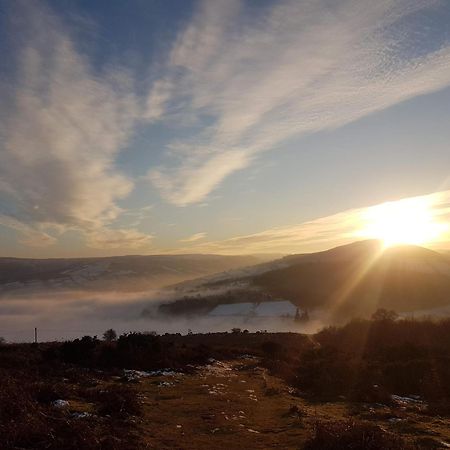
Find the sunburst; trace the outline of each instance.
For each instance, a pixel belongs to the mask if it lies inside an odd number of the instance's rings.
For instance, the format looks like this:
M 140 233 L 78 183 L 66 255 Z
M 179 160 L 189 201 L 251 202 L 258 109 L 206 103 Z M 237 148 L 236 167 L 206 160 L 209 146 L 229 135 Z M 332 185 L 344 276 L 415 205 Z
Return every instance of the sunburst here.
M 382 241 L 385 247 L 404 244 L 423 245 L 429 244 L 439 239 L 446 229 L 446 224 L 441 223 L 437 220 L 433 211 L 432 205 L 427 198 L 411 198 L 393 202 L 389 202 L 369 208 L 362 215 L 362 219 L 363 225 L 358 234 L 360 237 L 378 239 Z

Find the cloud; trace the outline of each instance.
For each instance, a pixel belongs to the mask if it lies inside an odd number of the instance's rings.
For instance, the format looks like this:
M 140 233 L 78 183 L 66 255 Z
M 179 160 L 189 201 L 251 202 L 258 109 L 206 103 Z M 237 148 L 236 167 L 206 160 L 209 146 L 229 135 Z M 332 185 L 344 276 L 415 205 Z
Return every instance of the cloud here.
M 118 205 L 135 189 L 135 180 L 118 169 L 118 158 L 141 127 L 161 121 L 173 129 L 161 165 L 148 168 L 147 178 L 168 202 L 180 206 L 204 202 L 205 198 L 232 174 L 253 164 L 262 153 L 276 149 L 288 140 L 309 133 L 335 128 L 410 98 L 440 89 L 450 84 L 450 47 L 448 43 L 414 53 L 408 46 L 412 29 L 425 33 L 409 16 L 443 6 L 438 0 L 351 0 L 302 2 L 287 0 L 258 6 L 239 0 L 204 0 L 179 34 L 162 67 L 149 67 L 148 73 L 160 73 L 147 90 L 146 81 L 132 69 L 113 64 L 101 67 L 80 51 L 73 33 L 44 3 L 18 2 L 11 6 L 12 16 L 21 18 L 13 24 L 16 62 L 13 81 L 0 80 L 0 223 L 17 231 L 20 241 L 26 245 L 52 245 L 67 231 L 75 231 L 85 237 L 86 245 L 96 248 L 148 248 L 154 237 L 136 229 L 149 211 L 144 208 L 127 228 L 117 223 L 119 219 L 134 217 Z
M 206 159 L 204 163 L 198 165 L 194 162 L 192 166 L 186 164 L 182 167 L 174 170 L 172 169 L 160 170 L 155 169 L 149 171 L 148 177 L 153 183 L 169 201 L 179 206 L 183 206 L 200 201 L 208 195 L 226 176 L 235 171 L 246 167 L 249 163 L 249 155 L 244 151 L 227 151 L 225 152 L 216 154 Z
M 377 236 L 368 234 L 373 216 L 382 208 L 389 211 L 404 207 L 409 208 L 419 205 L 426 208 L 430 215 L 430 219 L 440 225 L 439 229 L 444 231 L 439 239 L 432 243 L 433 247 L 441 249 L 448 248 L 450 237 L 450 190 L 422 196 L 408 198 L 369 207 L 352 209 L 314 220 L 290 226 L 278 227 L 252 234 L 235 237 L 220 241 L 199 243 L 185 249 L 177 249 L 177 253 L 195 251 L 201 253 L 234 254 L 281 253 L 293 253 L 312 252 L 324 250 L 340 245 L 350 243 L 356 240 L 377 238 Z
M 129 209 L 122 211 L 121 215 L 122 219 L 131 219 L 132 221 L 129 225 L 135 227 L 141 224 L 146 218 L 150 217 L 153 209 L 154 209 L 154 205 L 149 205 L 139 208 Z
M 153 238 L 152 236 L 133 229 L 104 229 L 88 232 L 86 233 L 87 245 L 92 248 L 105 249 L 142 249 L 150 246 Z
M 236 1 L 203 1 L 190 23 L 180 34 L 169 56 L 165 72 L 149 96 L 149 104 L 153 105 L 158 116 L 168 119 L 176 128 L 185 129 L 187 123 L 207 123 L 200 132 L 181 142 L 174 140 L 167 145 L 167 163 L 149 171 L 148 178 L 169 202 L 181 206 L 201 201 L 231 174 L 248 166 L 263 152 L 279 148 L 288 139 L 341 126 L 410 98 L 444 88 L 450 84 L 450 47 L 449 42 L 422 54 L 414 54 L 408 46 L 414 32 L 426 33 L 415 20 L 408 21 L 408 17 L 443 5 L 437 0 L 386 0 L 375 2 L 368 0 L 351 0 L 304 2 L 293 0 L 278 2 L 255 13 L 245 13 L 246 4 Z
M 179 240 L 179 242 L 188 243 L 190 243 L 198 241 L 203 239 L 206 237 L 207 233 L 203 232 L 198 232 L 200 233 L 196 233 L 184 239 Z
M 25 245 L 36 247 L 45 247 L 55 243 L 56 239 L 52 236 L 42 231 L 29 226 L 13 218 L 6 216 L 0 214 L 0 225 L 1 225 L 19 232 L 21 237 L 20 242 Z
M 87 59 L 80 54 L 67 30 L 57 18 L 41 4 L 21 3 L 20 11 L 22 24 L 20 40 L 17 44 L 17 73 L 11 96 L 0 105 L 0 186 L 1 214 L 10 218 L 1 222 L 18 231 L 22 242 L 32 246 L 55 242 L 53 238 L 40 231 L 43 226 L 59 227 L 63 230 L 77 230 L 88 237 L 87 244 L 97 247 L 101 242 L 110 247 L 121 236 L 134 247 L 139 242 L 147 245 L 150 239 L 141 238 L 135 230 L 108 231 L 108 227 L 122 213 L 116 201 L 127 197 L 135 183 L 117 170 L 115 162 L 118 154 L 126 145 L 141 114 L 137 99 L 131 88 L 132 76 L 121 68 L 111 68 L 106 72 L 95 71 Z M 105 230 L 105 236 L 101 238 L 99 230 Z

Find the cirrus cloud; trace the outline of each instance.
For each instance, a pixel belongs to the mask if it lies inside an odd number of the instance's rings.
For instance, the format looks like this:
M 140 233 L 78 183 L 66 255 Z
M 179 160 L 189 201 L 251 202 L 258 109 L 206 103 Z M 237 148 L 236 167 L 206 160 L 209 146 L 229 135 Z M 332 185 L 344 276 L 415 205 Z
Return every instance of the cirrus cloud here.
M 151 103 L 157 98 L 158 112 L 178 128 L 186 126 L 186 116 L 191 122 L 202 121 L 208 124 L 181 143 L 176 138 L 168 144 L 166 163 L 149 171 L 148 178 L 167 201 L 180 206 L 200 202 L 231 174 L 250 165 L 261 153 L 276 149 L 291 138 L 342 126 L 370 114 L 414 97 L 450 86 L 450 44 L 448 40 L 420 54 L 411 52 L 409 45 L 411 37 L 427 31 L 419 27 L 414 16 L 447 5 L 437 0 L 369 0 L 307 1 L 287 0 L 274 3 L 253 14 L 245 11 L 248 3 L 236 1 L 203 1 L 188 26 L 180 34 L 169 56 L 165 71 L 150 95 Z
M 439 0 L 324 0 L 310 1 L 284 0 L 256 6 L 243 0 L 203 0 L 178 36 L 151 86 L 132 68 L 114 64 L 102 69 L 80 50 L 72 32 L 45 4 L 38 2 L 16 2 L 11 8 L 18 8 L 16 27 L 15 75 L 13 82 L 0 81 L 0 224 L 16 230 L 25 245 L 51 245 L 66 231 L 74 230 L 84 236 L 86 245 L 96 248 L 148 248 L 154 236 L 136 229 L 149 211 L 125 216 L 134 220 L 128 229 L 116 222 L 126 212 L 119 206 L 135 188 L 136 180 L 119 169 L 118 159 L 140 127 L 161 122 L 174 130 L 163 149 L 163 163 L 146 168 L 146 178 L 165 200 L 179 207 L 200 203 L 232 174 L 246 168 L 266 152 L 278 149 L 290 139 L 341 126 L 411 98 L 450 86 L 450 43 L 443 38 L 433 47 L 413 52 L 407 44 L 414 33 L 426 33 L 413 18 L 447 5 Z
M 50 229 L 58 235 L 65 230 L 76 230 L 86 236 L 86 244 L 98 248 L 103 242 L 108 248 L 123 238 L 123 244 L 135 247 L 140 243 L 147 247 L 150 240 L 135 230 L 109 230 L 109 225 L 117 219 L 121 212 L 116 201 L 127 197 L 135 183 L 117 170 L 115 163 L 118 154 L 125 146 L 141 113 L 137 98 L 131 89 L 131 75 L 121 68 L 114 68 L 105 73 L 96 73 L 85 56 L 81 55 L 69 33 L 55 15 L 41 4 L 19 3 L 22 20 L 22 34 L 17 46 L 17 73 L 10 94 L 0 106 L 0 176 L 1 224 L 17 230 L 21 242 L 27 245 L 47 245 L 55 242 L 56 238 L 42 229 Z M 2 85 L 2 91 L 12 87 Z
M 207 236 L 207 233 L 205 232 L 198 232 L 200 233 L 196 233 L 186 238 L 178 240 L 180 241 L 178 242 L 187 243 L 191 243 L 196 242 L 203 239 Z

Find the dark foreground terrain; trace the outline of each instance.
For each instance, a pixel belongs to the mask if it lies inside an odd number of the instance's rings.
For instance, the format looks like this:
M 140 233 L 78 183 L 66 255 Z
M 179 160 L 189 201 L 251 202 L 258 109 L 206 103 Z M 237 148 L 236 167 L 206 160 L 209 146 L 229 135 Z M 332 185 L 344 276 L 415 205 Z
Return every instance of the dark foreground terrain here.
M 385 311 L 370 321 L 354 321 L 341 328 L 328 328 L 313 336 L 285 333 L 247 333 L 236 329 L 229 333 L 180 336 L 131 333 L 109 341 L 88 337 L 64 343 L 24 344 L 5 344 L 0 346 L 0 449 L 303 449 L 413 449 L 450 447 L 450 319 L 441 322 L 399 320 Z

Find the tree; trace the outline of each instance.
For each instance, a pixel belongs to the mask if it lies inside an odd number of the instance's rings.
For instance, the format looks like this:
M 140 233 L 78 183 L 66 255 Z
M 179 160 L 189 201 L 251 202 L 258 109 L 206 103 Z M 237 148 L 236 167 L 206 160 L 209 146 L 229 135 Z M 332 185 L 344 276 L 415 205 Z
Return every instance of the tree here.
M 5 338 L 4 338 L 0 336 L 0 345 L 4 345 L 6 342 Z
M 116 340 L 117 340 L 117 334 L 115 330 L 113 329 L 109 329 L 105 331 L 103 335 L 103 339 L 107 342 L 112 342 Z
M 307 310 L 305 309 L 301 314 L 298 307 L 296 310 L 295 319 L 293 319 L 297 322 L 304 322 L 309 321 L 309 315 Z
M 382 308 L 381 308 L 377 310 L 372 314 L 371 319 L 374 321 L 393 321 L 397 320 L 399 316 L 398 315 L 395 311 Z

